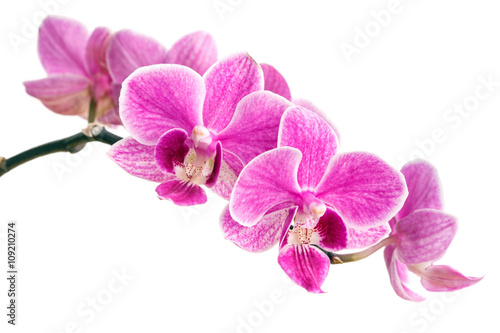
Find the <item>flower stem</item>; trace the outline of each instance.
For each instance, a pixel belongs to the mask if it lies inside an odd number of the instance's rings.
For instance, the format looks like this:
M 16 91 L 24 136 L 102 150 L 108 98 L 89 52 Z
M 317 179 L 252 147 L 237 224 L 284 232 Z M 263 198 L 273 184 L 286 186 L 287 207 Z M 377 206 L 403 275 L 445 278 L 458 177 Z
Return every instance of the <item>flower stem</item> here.
M 55 141 L 50 142 L 30 149 L 7 159 L 0 156 L 0 177 L 20 165 L 37 158 L 43 156 L 58 152 L 65 152 L 76 153 L 83 149 L 87 143 L 97 141 L 111 145 L 122 139 L 122 138 L 107 131 L 103 126 L 94 124 L 89 124 L 89 126 L 81 132 L 72 136 Z
M 362 251 L 353 253 L 343 254 L 339 254 L 331 252 L 325 250 L 320 248 L 325 254 L 327 254 L 330 259 L 331 264 L 340 264 L 357 261 L 366 258 L 380 249 L 388 245 L 396 242 L 397 238 L 393 236 L 389 236 L 378 243 Z
M 94 122 L 95 121 L 96 111 L 96 103 L 93 98 L 92 98 L 90 102 L 88 117 L 88 123 L 90 124 Z

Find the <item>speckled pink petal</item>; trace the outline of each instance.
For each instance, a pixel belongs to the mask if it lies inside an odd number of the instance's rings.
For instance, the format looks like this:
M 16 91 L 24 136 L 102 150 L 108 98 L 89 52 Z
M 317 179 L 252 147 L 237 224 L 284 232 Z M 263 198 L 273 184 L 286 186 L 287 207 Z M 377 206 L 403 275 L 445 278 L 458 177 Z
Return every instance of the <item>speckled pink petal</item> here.
M 155 146 L 154 155 L 158 168 L 165 173 L 175 173 L 174 167 L 183 163 L 185 157 L 189 151 L 189 147 L 186 142 L 187 134 L 183 129 L 171 129 L 161 136 Z
M 330 260 L 326 254 L 316 247 L 305 244 L 296 245 L 288 244 L 281 249 L 278 258 L 278 262 L 287 275 L 297 284 L 312 293 L 323 293 L 321 287 L 327 276 L 330 266 Z
M 281 119 L 278 141 L 278 147 L 288 146 L 299 149 L 304 154 L 299 167 L 297 179 L 301 188 L 309 190 L 314 190 L 324 175 L 331 158 L 336 154 L 337 148 L 337 139 L 335 134 L 328 124 L 320 117 L 314 113 L 301 107 L 293 106 L 286 110 Z
M 458 290 L 473 285 L 482 280 L 482 278 L 470 277 L 465 276 L 458 271 L 449 266 L 443 265 L 429 265 L 423 272 L 421 282 L 424 288 L 433 292 L 441 292 Z
M 437 170 L 429 163 L 423 160 L 415 160 L 404 165 L 401 171 L 405 178 L 409 193 L 404 205 L 397 215 L 397 219 L 401 219 L 418 209 L 429 208 L 440 210 L 442 209 L 442 192 Z
M 166 53 L 166 48 L 162 45 L 152 38 L 129 30 L 121 30 L 114 34 L 109 46 L 107 57 L 107 61 L 111 76 L 115 83 L 121 83 L 133 72 L 138 68 L 151 65 L 165 63 Z
M 218 176 L 217 181 L 211 189 L 218 195 L 227 200 L 229 200 L 232 191 L 239 175 L 244 166 L 240 159 L 233 154 L 223 149 L 221 165 Z
M 322 110 L 309 100 L 301 98 L 292 98 L 292 103 L 314 112 L 315 113 L 325 120 L 333 130 L 337 136 L 337 139 L 339 143 L 341 142 L 341 138 L 340 133 L 337 128 L 329 118 Z
M 191 68 L 201 75 L 203 75 L 209 67 L 213 65 L 217 60 L 217 47 L 214 38 L 209 34 L 203 31 L 196 31 L 198 32 L 191 33 L 183 37 L 174 44 L 168 52 L 166 58 L 166 63 L 183 65 Z
M 251 161 L 255 157 L 264 152 L 277 147 L 279 125 L 281 117 L 287 108 L 292 104 L 284 98 L 268 91 L 258 91 L 245 96 L 238 104 L 231 122 L 217 135 L 217 139 L 222 143 L 223 147 L 238 156 L 245 164 Z
M 38 99 L 48 108 L 54 112 L 64 115 L 84 115 L 88 114 L 91 96 L 90 89 L 91 82 L 85 77 L 72 74 L 60 74 L 50 76 L 44 79 L 24 82 L 25 87 L 28 94 Z
M 86 65 L 87 70 L 90 75 L 94 75 L 103 70 L 107 72 L 107 61 L 106 56 L 110 42 L 112 37 L 112 33 L 108 28 L 102 27 L 97 27 L 90 36 L 87 43 L 85 55 Z
M 49 16 L 42 23 L 39 30 L 38 47 L 38 52 L 42 65 L 48 74 L 55 74 L 66 73 L 87 76 L 85 65 L 85 50 L 89 34 L 85 26 L 75 20 L 61 17 Z
M 160 199 L 169 200 L 177 205 L 182 206 L 188 206 L 206 203 L 207 201 L 207 197 L 205 192 L 200 186 L 193 183 L 177 180 L 169 180 L 157 186 L 156 191 Z
M 242 98 L 252 92 L 256 91 L 263 90 L 264 84 L 262 69 L 246 52 L 228 57 L 217 62 L 207 70 L 207 72 L 203 75 L 207 91 L 203 107 L 203 120 L 206 127 L 218 133 L 227 126 L 232 118 L 238 103 Z
M 232 192 L 230 202 L 230 209 L 231 215 L 236 221 L 245 226 L 253 226 L 262 218 L 269 209 L 281 203 L 290 201 L 293 202 L 300 198 L 300 189 L 296 177 L 298 167 L 301 157 L 300 151 L 294 148 L 286 147 L 271 150 L 260 155 L 254 159 L 244 168 L 239 177 Z
M 348 227 L 348 239 L 346 247 L 348 249 L 358 249 L 368 247 L 378 242 L 387 235 L 388 235 L 391 229 L 388 224 L 378 226 L 367 229 L 361 229 L 353 227 Z
M 279 71 L 278 71 L 272 66 L 268 64 L 261 63 L 260 65 L 263 71 L 264 75 L 264 82 L 265 80 L 264 90 L 270 91 L 279 95 L 285 98 L 290 101 L 291 99 L 291 94 L 290 89 L 285 79 Z
M 319 246 L 326 250 L 331 251 L 337 251 L 345 248 L 347 244 L 347 230 L 345 225 L 341 217 L 334 211 L 328 207 L 325 213 L 320 219 L 314 228 L 320 235 Z
M 331 159 L 326 172 L 316 189 L 316 197 L 337 210 L 348 226 L 366 229 L 387 223 L 401 208 L 407 195 L 407 189 L 402 174 L 374 155 L 367 153 L 356 152 L 337 154 Z
M 457 230 L 457 222 L 455 217 L 440 211 L 431 209 L 420 209 L 410 214 L 399 221 L 396 225 L 396 232 L 400 240 L 397 250 L 397 259 L 408 265 L 438 260 L 445 252 L 452 240 Z
M 222 150 L 222 146 L 220 142 L 217 142 L 216 147 L 216 152 L 214 158 L 214 163 L 212 171 L 210 176 L 207 180 L 205 184 L 206 187 L 210 188 L 214 187 L 217 182 L 219 176 L 222 163 L 223 154 Z
M 224 208 L 220 220 L 220 225 L 225 238 L 231 241 L 244 250 L 252 252 L 262 252 L 268 250 L 278 243 L 281 235 L 281 230 L 284 225 L 290 225 L 297 207 L 283 209 L 266 214 L 257 224 L 251 227 L 247 227 L 243 226 L 230 217 L 229 205 Z
M 155 147 L 144 145 L 138 142 L 131 137 L 127 137 L 114 144 L 108 152 L 107 155 L 123 169 L 130 174 L 137 177 L 156 182 L 162 182 L 166 180 L 167 175 L 160 171 L 155 161 L 154 151 Z
M 406 266 L 399 264 L 394 257 L 395 245 L 388 245 L 384 250 L 384 257 L 385 261 L 388 271 L 390 279 L 391 284 L 393 288 L 397 295 L 404 299 L 411 301 L 419 302 L 424 300 L 424 298 L 411 290 L 405 284 L 403 280 L 405 280 L 407 276 L 407 270 Z
M 174 128 L 180 128 L 190 134 L 194 126 L 202 123 L 201 112 L 205 91 L 203 80 L 197 73 L 187 67 L 178 65 L 163 64 L 139 68 L 124 81 L 119 101 L 120 107 L 120 115 L 126 128 L 136 140 L 144 144 L 155 144 L 162 134 Z

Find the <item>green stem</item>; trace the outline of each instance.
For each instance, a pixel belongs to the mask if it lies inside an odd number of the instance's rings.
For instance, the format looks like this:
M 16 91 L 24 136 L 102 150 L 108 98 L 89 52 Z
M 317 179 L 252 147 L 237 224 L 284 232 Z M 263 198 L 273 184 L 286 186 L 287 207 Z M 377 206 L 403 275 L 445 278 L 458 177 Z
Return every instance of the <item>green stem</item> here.
M 340 264 L 344 263 L 357 261 L 366 258 L 380 249 L 390 244 L 397 242 L 397 238 L 394 236 L 389 236 L 378 243 L 362 251 L 353 253 L 343 254 L 339 254 L 331 252 L 325 250 L 320 248 L 325 254 L 327 254 L 330 259 L 331 264 Z
M 88 123 L 90 124 L 94 122 L 95 121 L 96 113 L 96 103 L 93 98 L 92 98 L 90 102 L 88 117 Z
M 122 138 L 107 131 L 103 126 L 94 124 L 89 124 L 89 127 L 81 132 L 72 136 L 44 144 L 30 149 L 7 159 L 0 156 L 0 177 L 20 165 L 37 158 L 43 156 L 58 152 L 65 152 L 76 153 L 83 149 L 87 143 L 97 141 L 111 145 L 122 139 Z

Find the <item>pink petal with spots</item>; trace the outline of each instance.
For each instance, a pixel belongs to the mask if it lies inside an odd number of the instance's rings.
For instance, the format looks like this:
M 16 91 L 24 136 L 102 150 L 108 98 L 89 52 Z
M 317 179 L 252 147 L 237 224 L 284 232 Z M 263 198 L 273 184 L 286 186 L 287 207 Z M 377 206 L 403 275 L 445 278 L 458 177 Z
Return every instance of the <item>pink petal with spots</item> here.
M 335 134 L 328 124 L 320 117 L 314 113 L 301 107 L 294 106 L 287 109 L 281 119 L 280 130 L 278 140 L 278 147 L 288 146 L 296 148 L 301 151 L 303 156 L 299 168 L 297 177 L 300 186 L 309 190 L 314 190 L 322 178 L 325 173 L 331 158 L 336 154 L 337 148 L 337 139 Z
M 252 92 L 262 90 L 264 85 L 262 70 L 255 60 L 245 53 L 241 53 L 229 57 L 219 61 L 209 68 L 207 72 L 203 76 L 207 90 L 203 108 L 203 117 L 204 125 L 216 133 L 218 133 L 228 125 L 232 118 L 238 103 L 241 99 Z
M 205 88 L 202 78 L 194 71 L 184 66 L 165 64 L 139 68 L 124 81 L 119 101 L 120 107 L 120 115 L 124 125 L 135 139 L 144 144 L 154 144 L 165 132 L 174 128 L 180 128 L 190 134 L 194 126 L 202 124 L 201 113 L 202 105 L 205 94 Z
M 232 119 L 228 126 L 217 135 L 217 139 L 221 142 L 225 149 L 230 151 L 236 155 L 246 164 L 261 153 L 277 147 L 279 125 L 281 117 L 287 108 L 292 104 L 284 98 L 273 93 L 265 91 L 258 91 L 245 96 L 237 105 L 236 110 Z
M 319 233 L 320 237 L 318 245 L 324 249 L 330 251 L 337 251 L 345 248 L 347 244 L 347 230 L 345 225 L 342 219 L 336 212 L 329 208 L 327 208 L 326 212 L 319 220 L 314 229 Z
M 432 261 L 435 261 L 442 257 L 450 244 L 457 230 L 457 222 L 455 217 L 437 210 L 429 209 L 420 209 L 410 214 L 401 220 L 396 225 L 396 232 L 400 240 L 397 250 L 397 259 L 408 265 Z
M 114 34 L 109 46 L 109 50 L 107 56 L 107 61 L 111 76 L 115 83 L 121 83 L 131 74 L 137 69 L 141 67 L 146 66 L 165 63 L 166 53 L 166 48 L 162 45 L 152 38 L 129 30 L 121 30 Z
M 262 218 L 269 209 L 281 203 L 298 201 L 300 197 L 300 190 L 296 176 L 301 157 L 300 151 L 296 149 L 288 147 L 284 147 L 271 150 L 260 155 L 254 159 L 242 170 L 231 195 L 230 204 L 230 209 L 231 215 L 236 221 L 245 226 L 253 226 Z
M 264 90 L 270 91 L 279 95 L 290 101 L 291 99 L 291 94 L 290 89 L 285 79 L 279 71 L 278 71 L 272 66 L 268 64 L 261 63 L 260 65 L 263 71 L 264 75 L 264 82 L 265 80 Z
M 316 197 L 332 207 L 340 214 L 348 226 L 366 229 L 387 223 L 401 208 L 407 195 L 407 189 L 402 174 L 374 155 L 366 153 L 356 152 L 339 154 L 332 158 L 324 175 L 316 189 Z
M 207 197 L 205 191 L 198 185 L 188 182 L 177 180 L 169 180 L 157 186 L 156 191 L 160 199 L 169 200 L 177 205 L 182 206 L 188 206 L 206 203 L 207 201 Z
M 415 160 L 417 161 L 412 161 L 403 166 L 401 172 L 405 178 L 409 193 L 404 205 L 397 215 L 397 219 L 401 219 L 418 209 L 429 208 L 441 210 L 443 206 L 442 201 L 442 196 L 441 187 L 437 171 L 430 163 L 422 160 Z
M 346 247 L 348 249 L 356 249 L 368 247 L 375 244 L 387 235 L 388 235 L 391 230 L 389 224 L 385 224 L 380 226 L 367 229 L 361 229 L 353 227 L 348 227 L 348 239 Z
M 66 73 L 87 76 L 85 65 L 85 49 L 89 35 L 86 27 L 79 22 L 71 19 L 59 17 L 49 16 L 42 23 L 39 30 L 38 47 L 38 51 L 41 62 L 44 68 L 48 74 L 55 74 Z
M 295 214 L 296 207 L 283 209 L 266 214 L 257 224 L 251 227 L 246 227 L 241 225 L 232 218 L 229 212 L 229 205 L 227 205 L 222 212 L 220 220 L 220 225 L 225 238 L 231 241 L 244 250 L 252 252 L 262 252 L 268 250 L 278 243 L 281 235 L 281 230 L 285 225 L 289 226 Z
M 278 258 L 278 262 L 287 275 L 297 284 L 312 293 L 323 293 L 321 287 L 327 276 L 330 266 L 330 260 L 326 254 L 316 247 L 305 244 L 296 245 L 288 244 L 281 249 Z
M 424 270 L 421 281 L 424 288 L 433 292 L 445 292 L 457 290 L 473 285 L 482 280 L 482 278 L 470 277 L 465 276 L 458 271 L 449 266 L 443 265 L 431 265 Z
M 404 281 L 406 281 L 407 275 L 407 270 L 406 266 L 399 264 L 397 260 L 394 257 L 394 252 L 396 248 L 394 245 L 388 245 L 384 251 L 384 256 L 390 279 L 391 284 L 393 288 L 397 295 L 404 299 L 411 301 L 419 302 L 424 300 L 424 298 L 411 290 L 405 285 Z
M 176 42 L 168 52 L 166 58 L 166 63 L 183 65 L 191 68 L 201 75 L 203 75 L 209 67 L 213 65 L 217 60 L 217 47 L 214 38 L 208 33 L 202 31 L 199 31 L 186 35 Z
M 158 167 L 156 163 L 154 153 L 155 147 L 144 145 L 138 142 L 131 137 L 127 137 L 114 144 L 108 152 L 107 155 L 123 169 L 130 174 L 137 177 L 156 182 L 162 182 L 166 180 L 167 176 Z
M 64 115 L 84 115 L 88 114 L 91 96 L 89 87 L 91 83 L 86 77 L 70 74 L 54 75 L 44 79 L 24 82 L 25 87 L 28 94 L 38 99 L 48 108 L 54 112 Z

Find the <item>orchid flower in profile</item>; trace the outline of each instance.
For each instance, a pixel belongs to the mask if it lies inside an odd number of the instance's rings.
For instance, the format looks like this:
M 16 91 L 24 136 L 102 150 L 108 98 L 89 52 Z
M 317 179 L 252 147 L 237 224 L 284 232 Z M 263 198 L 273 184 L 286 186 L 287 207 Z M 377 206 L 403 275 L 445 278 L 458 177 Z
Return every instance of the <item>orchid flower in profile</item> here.
M 407 287 L 409 270 L 420 277 L 423 287 L 429 291 L 437 292 L 442 291 L 453 291 L 473 285 L 483 278 L 467 277 L 449 266 L 432 264 L 441 258 L 450 244 L 457 230 L 457 223 L 456 218 L 441 211 L 442 207 L 442 199 L 440 182 L 435 168 L 425 161 L 417 160 L 406 164 L 401 171 L 405 177 L 408 186 L 409 194 L 404 205 L 397 215 L 390 222 L 392 230 L 390 237 L 395 241 L 385 248 L 384 255 L 392 286 L 396 293 L 402 298 L 413 301 L 420 301 L 425 299 Z
M 64 115 L 77 115 L 87 118 L 92 104 L 95 112 L 95 119 L 104 123 L 119 125 L 118 110 L 113 101 L 111 81 L 106 60 L 106 52 L 112 35 L 109 29 L 101 27 L 97 28 L 89 35 L 86 27 L 77 21 L 71 19 L 49 16 L 42 23 L 39 30 L 38 51 L 41 62 L 48 75 L 45 79 L 24 82 L 27 93 L 32 96 L 39 99 L 45 106 L 54 112 Z
M 162 183 L 155 189 L 160 199 L 168 199 L 179 205 L 192 205 L 205 203 L 207 198 L 201 184 L 211 188 L 224 198 L 229 198 L 236 176 L 246 163 L 261 153 L 275 147 L 281 115 L 292 104 L 284 98 L 273 93 L 262 91 L 264 83 L 261 67 L 248 54 L 237 54 L 217 62 L 207 70 L 203 77 L 188 67 L 168 64 L 143 67 L 137 70 L 124 81 L 120 101 L 120 115 L 131 136 L 113 145 L 108 155 L 131 175 Z
M 309 291 L 319 293 L 330 266 L 330 260 L 323 250 L 338 250 L 347 246 L 349 228 L 365 230 L 383 225 L 402 207 L 407 194 L 407 189 L 402 175 L 376 156 L 366 153 L 337 153 L 337 138 L 333 130 L 324 119 L 313 112 L 298 106 L 291 106 L 285 112 L 280 122 L 278 148 L 268 151 L 253 159 L 241 172 L 232 192 L 229 205 L 221 214 L 221 227 L 227 239 L 231 240 L 244 249 L 255 252 L 266 250 L 280 241 L 278 262 L 292 280 Z

